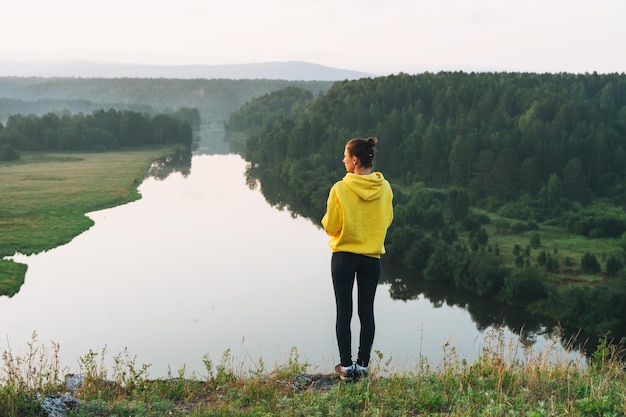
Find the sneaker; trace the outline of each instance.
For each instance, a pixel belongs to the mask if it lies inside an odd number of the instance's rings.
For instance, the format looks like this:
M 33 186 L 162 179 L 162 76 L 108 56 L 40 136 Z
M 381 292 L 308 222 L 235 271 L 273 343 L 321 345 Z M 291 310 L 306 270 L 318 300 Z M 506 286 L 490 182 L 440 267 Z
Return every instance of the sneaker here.
M 354 367 L 355 367 L 354 372 L 358 378 L 367 378 L 368 376 L 368 368 L 366 367 L 364 367 L 358 364 L 355 364 Z
M 339 375 L 340 379 L 343 381 L 352 381 L 354 378 L 354 364 L 346 367 L 339 364 L 334 368 L 334 372 Z

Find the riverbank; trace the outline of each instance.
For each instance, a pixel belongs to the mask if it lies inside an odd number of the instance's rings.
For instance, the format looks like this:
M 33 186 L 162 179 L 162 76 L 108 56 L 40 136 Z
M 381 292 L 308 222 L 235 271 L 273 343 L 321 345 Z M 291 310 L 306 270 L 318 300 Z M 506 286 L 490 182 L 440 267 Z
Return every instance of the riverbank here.
M 539 352 L 527 349 L 522 357 L 509 355 L 518 347 L 506 345 L 501 330 L 494 330 L 485 339 L 482 354 L 473 364 L 457 360 L 454 347 L 444 346 L 446 353 L 443 363 L 438 365 L 422 362 L 416 372 L 408 374 L 389 373 L 381 354 L 370 363 L 371 378 L 349 383 L 342 382 L 333 374 L 307 374 L 308 364 L 301 362 L 295 349 L 286 362 L 266 370 L 261 362 L 259 369 L 245 371 L 235 366 L 227 351 L 218 363 L 205 356 L 206 375 L 185 375 L 184 369 L 167 379 L 149 380 L 147 367 L 136 364 L 129 354 L 120 354 L 111 373 L 104 368 L 98 354 L 91 352 L 80 359 L 82 374 L 66 377 L 58 359 L 58 345 L 47 349 L 33 340 L 26 353 L 20 356 L 10 351 L 3 353 L 4 370 L 0 375 L 0 414 L 8 416 L 47 415 L 42 408 L 44 398 L 60 404 L 62 399 L 73 408 L 59 411 L 61 415 L 92 416 L 251 416 L 418 416 L 623 416 L 626 412 L 626 380 L 618 348 L 603 341 L 589 363 L 569 360 L 554 361 L 550 348 Z
M 3 258 L 18 252 L 25 254 L 39 253 L 64 244 L 91 227 L 93 222 L 85 213 L 124 204 L 140 198 L 137 189 L 154 161 L 175 152 L 172 147 L 153 147 L 127 151 L 92 153 L 24 153 L 18 161 L 0 163 L 0 191 L 3 201 L 0 211 L 0 295 L 14 295 L 23 282 L 26 268 Z

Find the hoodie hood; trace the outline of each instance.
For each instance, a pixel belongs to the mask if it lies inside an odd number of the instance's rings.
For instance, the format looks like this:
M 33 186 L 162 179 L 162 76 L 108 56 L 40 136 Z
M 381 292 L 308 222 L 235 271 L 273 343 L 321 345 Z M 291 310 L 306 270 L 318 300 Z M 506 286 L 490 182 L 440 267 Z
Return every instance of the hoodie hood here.
M 344 177 L 343 180 L 350 189 L 362 199 L 366 201 L 376 200 L 376 199 L 380 198 L 382 192 L 384 180 L 383 174 L 380 172 L 372 172 L 371 174 L 365 175 L 359 175 L 351 173 L 347 173 Z

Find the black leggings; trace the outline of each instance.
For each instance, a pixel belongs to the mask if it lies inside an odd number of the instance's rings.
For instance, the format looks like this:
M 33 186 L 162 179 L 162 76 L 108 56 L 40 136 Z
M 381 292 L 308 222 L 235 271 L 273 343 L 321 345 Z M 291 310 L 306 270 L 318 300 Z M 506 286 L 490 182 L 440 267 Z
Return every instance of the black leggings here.
M 352 296 L 354 281 L 356 276 L 358 296 L 358 313 L 360 321 L 360 336 L 357 363 L 362 366 L 367 366 L 369 361 L 375 332 L 374 311 L 374 298 L 380 275 L 380 259 L 362 255 L 345 252 L 333 252 L 331 262 L 331 271 L 336 303 L 336 333 L 340 356 L 341 366 L 348 366 L 352 364 L 351 345 L 351 329 L 350 325 L 353 312 L 353 301 Z

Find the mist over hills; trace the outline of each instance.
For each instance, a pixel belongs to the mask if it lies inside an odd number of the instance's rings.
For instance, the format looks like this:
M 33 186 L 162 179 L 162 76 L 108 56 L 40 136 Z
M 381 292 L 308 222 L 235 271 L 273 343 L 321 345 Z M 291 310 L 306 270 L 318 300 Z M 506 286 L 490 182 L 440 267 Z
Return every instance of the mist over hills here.
M 7 77 L 65 77 L 88 78 L 152 78 L 185 79 L 273 79 L 295 81 L 339 81 L 373 76 L 373 74 L 351 70 L 334 68 L 312 63 L 297 61 L 218 65 L 150 65 L 126 63 L 111 63 L 77 60 L 40 61 L 26 62 L 2 60 L 0 64 L 0 76 Z

